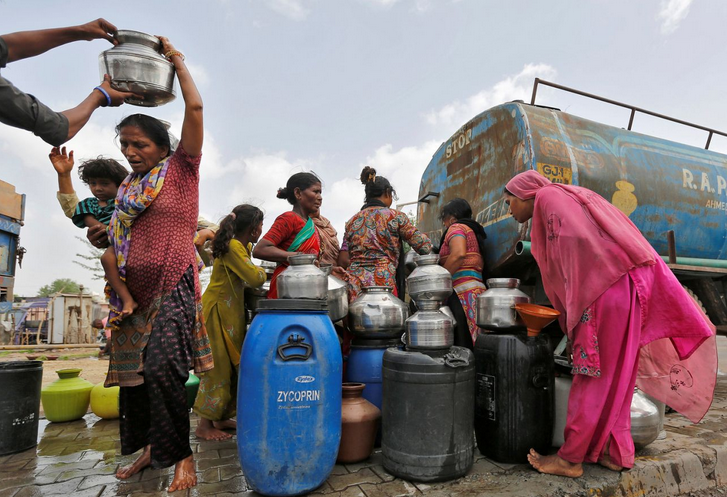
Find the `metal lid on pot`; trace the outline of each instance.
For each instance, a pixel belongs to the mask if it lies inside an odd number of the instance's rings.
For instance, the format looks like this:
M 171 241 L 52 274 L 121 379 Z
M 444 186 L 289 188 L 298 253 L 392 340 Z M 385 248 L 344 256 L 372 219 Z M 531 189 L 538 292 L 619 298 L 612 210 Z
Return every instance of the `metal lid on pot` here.
M 439 260 L 439 255 L 434 253 L 429 254 L 419 255 L 414 257 L 414 261 L 417 266 L 428 265 L 433 265 L 438 264 Z
M 518 288 L 520 284 L 520 280 L 516 278 L 491 278 L 486 280 L 487 286 L 489 288 Z

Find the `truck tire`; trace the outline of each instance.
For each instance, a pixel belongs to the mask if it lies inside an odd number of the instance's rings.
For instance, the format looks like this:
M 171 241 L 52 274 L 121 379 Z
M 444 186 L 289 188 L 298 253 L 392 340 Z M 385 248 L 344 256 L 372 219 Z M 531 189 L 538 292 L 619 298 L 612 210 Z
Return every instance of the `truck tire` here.
M 709 278 L 701 278 L 686 282 L 688 292 L 699 302 L 701 307 L 706 313 L 714 325 L 718 326 L 727 324 L 727 307 L 721 296 L 720 290 L 715 281 Z
M 706 309 L 701 301 L 697 296 L 695 292 L 690 289 L 686 284 L 682 284 L 682 285 L 684 289 L 695 302 L 698 306 L 705 314 L 707 313 Z

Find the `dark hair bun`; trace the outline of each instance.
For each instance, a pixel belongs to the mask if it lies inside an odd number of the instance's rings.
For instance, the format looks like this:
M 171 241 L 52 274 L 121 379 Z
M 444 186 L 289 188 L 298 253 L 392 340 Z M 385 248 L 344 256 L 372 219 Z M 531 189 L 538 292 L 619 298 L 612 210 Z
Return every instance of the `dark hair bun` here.
M 276 197 L 280 199 L 287 199 L 288 195 L 288 191 L 287 187 L 281 187 L 283 188 L 279 188 L 277 192 Z
M 365 185 L 375 179 L 376 171 L 374 168 L 367 166 L 362 170 L 360 177 L 360 181 Z

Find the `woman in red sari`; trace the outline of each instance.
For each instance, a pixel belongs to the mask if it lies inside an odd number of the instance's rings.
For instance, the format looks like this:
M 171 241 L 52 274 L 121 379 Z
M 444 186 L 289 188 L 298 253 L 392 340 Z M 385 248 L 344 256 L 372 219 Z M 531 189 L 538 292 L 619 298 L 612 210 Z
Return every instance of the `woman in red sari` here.
M 278 216 L 268 232 L 263 237 L 253 250 L 253 256 L 260 259 L 278 263 L 278 265 L 271 279 L 270 287 L 267 298 L 272 299 L 277 298 L 277 278 L 288 266 L 288 257 L 297 254 L 316 254 L 320 259 L 321 243 L 319 235 L 311 217 L 319 212 L 322 201 L 322 188 L 320 179 L 313 173 L 300 172 L 293 175 L 289 178 L 285 187 L 278 190 L 277 198 L 286 199 L 294 208 Z
M 711 404 L 716 379 L 717 357 L 713 326 L 697 307 L 670 270 L 627 216 L 596 193 L 578 186 L 554 184 L 533 170 L 516 175 L 506 186 L 505 198 L 514 219 L 522 224 L 531 220 L 530 233 L 533 255 L 541 272 L 544 290 L 553 306 L 561 312 L 560 325 L 568 337 L 573 355 L 573 381 L 569 397 L 563 445 L 556 455 L 543 456 L 531 449 L 528 459 L 533 467 L 543 473 L 577 477 L 583 473 L 582 462 L 597 463 L 616 471 L 633 466 L 635 452 L 630 430 L 630 409 L 634 385 L 680 412 L 696 423 L 703 417 Z

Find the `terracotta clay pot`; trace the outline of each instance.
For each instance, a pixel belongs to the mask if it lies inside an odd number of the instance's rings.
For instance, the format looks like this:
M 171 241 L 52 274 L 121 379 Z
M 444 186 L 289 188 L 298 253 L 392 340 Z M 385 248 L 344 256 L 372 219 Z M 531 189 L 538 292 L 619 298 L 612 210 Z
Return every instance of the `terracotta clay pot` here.
M 64 369 L 55 371 L 60 378 L 41 390 L 41 398 L 46 418 L 52 422 L 62 422 L 80 419 L 86 414 L 89 406 L 91 391 L 95 385 L 79 377 L 81 369 Z
M 366 384 L 360 383 L 343 383 L 342 404 L 342 425 L 341 440 L 337 459 L 337 463 L 355 463 L 366 459 L 372 454 L 381 416 L 380 410 L 361 395 Z

